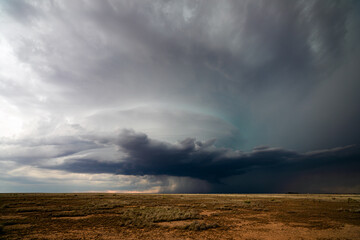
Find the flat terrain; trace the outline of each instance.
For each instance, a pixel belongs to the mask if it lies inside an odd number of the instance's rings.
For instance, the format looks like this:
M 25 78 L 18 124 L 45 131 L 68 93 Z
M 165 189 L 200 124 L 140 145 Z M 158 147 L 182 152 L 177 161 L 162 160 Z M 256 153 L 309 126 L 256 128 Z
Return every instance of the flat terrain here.
M 272 195 L 268 194 L 236 195 L 196 195 L 178 194 L 174 195 L 130 194 L 98 194 L 81 193 L 77 194 L 0 194 L 0 239 L 7 239 L 253 239 L 316 239 L 320 240 L 341 239 L 360 239 L 360 195 L 304 195 L 296 194 Z

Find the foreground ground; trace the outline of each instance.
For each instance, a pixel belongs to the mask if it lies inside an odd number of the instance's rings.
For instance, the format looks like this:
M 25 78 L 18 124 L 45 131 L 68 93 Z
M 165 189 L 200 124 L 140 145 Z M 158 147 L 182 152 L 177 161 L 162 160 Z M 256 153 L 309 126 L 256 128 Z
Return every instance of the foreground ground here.
M 7 239 L 316 239 L 320 240 L 339 239 L 360 239 L 360 195 L 268 195 L 170 195 L 128 194 L 0 194 L 0 239 Z

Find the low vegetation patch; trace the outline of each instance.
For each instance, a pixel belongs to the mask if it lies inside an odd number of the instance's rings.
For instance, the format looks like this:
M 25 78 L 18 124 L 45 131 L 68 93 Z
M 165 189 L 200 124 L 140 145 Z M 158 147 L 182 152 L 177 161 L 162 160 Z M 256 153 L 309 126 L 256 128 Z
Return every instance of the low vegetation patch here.
M 179 228 L 187 230 L 196 231 L 201 231 L 213 228 L 215 228 L 219 227 L 219 225 L 215 223 L 207 223 L 196 221 L 193 222 L 187 225 L 179 227 Z
M 126 209 L 118 215 L 122 220 L 122 226 L 144 227 L 149 226 L 153 226 L 153 223 L 175 221 L 193 219 L 198 219 L 201 217 L 198 211 L 190 210 L 183 210 L 179 208 L 163 207 L 142 207 L 140 208 L 132 208 Z
M 348 198 L 348 203 L 357 203 L 358 201 L 352 198 Z
M 53 217 L 73 217 L 86 216 L 91 213 L 88 211 L 78 211 L 74 210 L 76 211 L 70 211 L 56 212 L 50 213 L 50 216 Z

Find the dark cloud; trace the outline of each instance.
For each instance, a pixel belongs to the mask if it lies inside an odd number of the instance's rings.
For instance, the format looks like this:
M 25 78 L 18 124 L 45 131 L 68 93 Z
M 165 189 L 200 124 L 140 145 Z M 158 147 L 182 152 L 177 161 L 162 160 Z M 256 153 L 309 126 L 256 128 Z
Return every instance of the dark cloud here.
M 357 161 L 360 138 L 360 83 L 359 79 L 360 45 L 360 1 L 352 0 L 271 0 L 243 0 L 146 1 L 131 0 L 25 1 L 0 1 L 0 104 L 0 161 L 10 169 L 21 168 L 21 164 L 62 169 L 70 172 L 101 173 L 154 176 L 166 185 L 168 190 L 177 182 L 185 189 L 188 182 L 195 181 L 207 189 L 205 182 L 211 182 L 213 191 L 285 191 L 292 186 L 303 191 L 326 191 L 327 186 L 345 191 L 358 188 L 359 179 L 355 174 L 359 169 Z M 118 138 L 112 134 L 122 128 L 132 128 L 144 133 L 125 132 Z M 186 139 L 176 144 L 170 143 L 180 139 Z M 318 149 L 330 149 L 313 152 Z
M 3 11 L 14 20 L 6 20 L 15 30 L 6 29 L 5 35 L 14 49 L 14 53 L 19 60 L 30 67 L 41 80 L 41 84 L 50 83 L 62 89 L 51 94 L 9 79 L 0 90 L 9 102 L 27 109 L 41 109 L 56 116 L 75 115 L 77 120 L 90 112 L 115 108 L 126 109 L 146 103 L 167 103 L 170 110 L 180 106 L 184 109 L 205 109 L 214 115 L 221 117 L 238 129 L 244 147 L 248 149 L 261 144 L 277 145 L 302 151 L 359 143 L 359 93 L 350 89 L 358 89 L 359 70 L 351 65 L 359 60 L 358 10 L 360 9 L 358 1 L 288 1 L 284 0 L 266 1 L 203 1 L 111 1 L 81 1 L 71 2 L 55 1 L 45 2 L 7 1 Z M 45 102 L 37 101 L 38 95 L 48 96 Z M 233 147 L 237 144 L 229 140 L 226 145 Z M 336 137 L 328 136 L 332 131 Z
M 79 173 L 107 173 L 127 175 L 143 175 L 189 177 L 208 181 L 216 186 L 223 183 L 223 179 L 244 175 L 249 177 L 242 181 L 248 185 L 236 188 L 237 183 L 230 183 L 225 180 L 229 186 L 224 188 L 228 191 L 248 191 L 252 187 L 252 191 L 261 190 L 271 191 L 275 190 L 284 191 L 278 186 L 295 179 L 300 179 L 310 175 L 322 179 L 332 174 L 336 174 L 342 177 L 341 183 L 352 178 L 352 185 L 356 186 L 360 184 L 359 178 L 353 178 L 355 173 L 360 172 L 360 148 L 356 145 L 324 150 L 302 153 L 279 148 L 259 147 L 250 152 L 244 152 L 223 148 L 217 148 L 213 146 L 213 140 L 205 142 L 199 142 L 192 138 L 188 138 L 176 144 L 172 144 L 151 139 L 145 134 L 125 129 L 115 143 L 126 155 L 116 162 L 105 162 L 100 159 L 71 159 L 53 168 Z M 334 183 L 328 186 L 329 192 Z M 300 190 L 307 189 L 302 186 Z M 292 187 L 296 190 L 296 184 Z M 258 176 L 255 180 L 253 176 Z

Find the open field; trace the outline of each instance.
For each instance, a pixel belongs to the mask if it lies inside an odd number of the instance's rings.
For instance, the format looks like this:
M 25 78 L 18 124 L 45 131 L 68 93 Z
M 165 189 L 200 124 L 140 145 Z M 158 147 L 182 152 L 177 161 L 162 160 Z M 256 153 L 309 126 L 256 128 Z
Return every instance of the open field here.
M 339 239 L 360 239 L 360 195 L 311 195 L 289 194 L 279 195 L 275 194 L 203 195 L 171 194 L 167 195 L 135 194 L 122 194 L 81 193 L 77 194 L 0 194 L 0 239 L 7 239 L 316 239 L 320 240 Z

